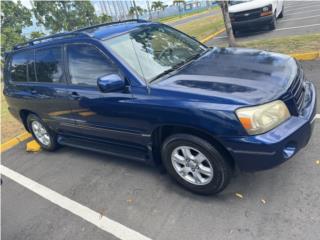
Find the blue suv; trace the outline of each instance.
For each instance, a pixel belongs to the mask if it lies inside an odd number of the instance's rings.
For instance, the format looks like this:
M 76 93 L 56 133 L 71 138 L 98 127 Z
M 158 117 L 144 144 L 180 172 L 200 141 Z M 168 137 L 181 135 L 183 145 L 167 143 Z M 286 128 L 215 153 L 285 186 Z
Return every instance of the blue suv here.
M 12 52 L 6 54 L 4 71 L 5 81 L 4 93 L 11 113 L 23 123 L 43 149 L 51 151 L 62 145 L 97 151 L 162 166 L 181 185 L 194 192 L 201 194 L 214 194 L 223 190 L 228 184 L 234 170 L 253 171 L 269 169 L 289 159 L 309 142 L 316 111 L 316 94 L 314 85 L 306 79 L 299 63 L 289 56 L 262 51 L 233 48 L 209 48 L 181 32 L 163 24 L 137 20 L 105 24 L 41 38 L 16 46 Z

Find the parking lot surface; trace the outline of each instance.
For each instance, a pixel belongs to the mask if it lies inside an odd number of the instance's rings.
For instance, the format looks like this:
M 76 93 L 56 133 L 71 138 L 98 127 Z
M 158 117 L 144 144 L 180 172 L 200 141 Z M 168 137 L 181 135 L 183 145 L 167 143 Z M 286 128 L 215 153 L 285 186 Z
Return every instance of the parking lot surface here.
M 310 34 L 313 33 L 320 33 L 320 1 L 286 1 L 285 4 L 284 16 L 282 19 L 278 19 L 277 26 L 275 30 L 271 31 L 267 29 L 261 29 L 246 31 L 242 31 L 237 38 L 237 41 L 246 41 L 278 37 L 285 36 Z M 226 34 L 225 32 L 211 40 L 206 43 L 209 47 L 226 41 Z
M 152 239 L 166 240 L 223 239 L 299 239 L 318 240 L 320 235 L 320 165 L 315 162 L 320 159 L 320 119 L 316 119 L 314 133 L 309 145 L 289 161 L 274 169 L 255 173 L 240 173 L 232 179 L 232 183 L 221 195 L 205 197 L 193 194 L 176 185 L 166 174 L 160 174 L 157 169 L 127 160 L 81 150 L 65 147 L 53 153 L 46 152 L 26 153 L 23 143 L 3 153 L 2 160 L 3 165 L 62 195 Z M 3 183 L 1 189 L 2 239 L 11 240 L 15 239 L 32 240 L 70 239 L 81 240 L 117 239 L 107 231 L 104 231 L 81 218 L 62 208 L 2 175 Z M 315 82 L 319 94 L 320 90 L 320 61 L 303 63 L 307 77 Z M 242 193 L 243 199 L 236 197 L 235 193 Z M 318 114 L 320 104 L 318 98 Z

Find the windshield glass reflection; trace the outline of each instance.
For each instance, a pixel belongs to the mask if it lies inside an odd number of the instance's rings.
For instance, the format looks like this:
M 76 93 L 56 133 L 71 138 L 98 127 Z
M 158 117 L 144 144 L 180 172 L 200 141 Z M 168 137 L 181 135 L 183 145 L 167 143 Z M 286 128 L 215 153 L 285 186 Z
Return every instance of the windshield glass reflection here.
M 105 41 L 106 45 L 128 64 L 139 74 L 145 78 L 149 82 L 162 74 L 174 69 L 182 64 L 187 62 L 205 51 L 207 47 L 205 47 L 195 40 L 171 28 L 161 25 L 149 25 L 147 26 L 143 26 L 138 29 L 126 34 L 112 38 Z

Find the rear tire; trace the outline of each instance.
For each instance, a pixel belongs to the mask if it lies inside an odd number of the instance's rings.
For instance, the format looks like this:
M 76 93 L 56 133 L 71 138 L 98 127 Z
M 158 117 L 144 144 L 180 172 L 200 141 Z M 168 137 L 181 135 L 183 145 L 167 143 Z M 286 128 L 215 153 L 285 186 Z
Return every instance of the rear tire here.
M 27 118 L 27 125 L 29 130 L 42 149 L 49 151 L 53 151 L 57 149 L 58 148 L 57 137 L 55 133 L 36 115 L 34 114 L 29 114 Z
M 232 175 L 232 171 L 229 163 L 226 157 L 222 156 L 218 150 L 208 142 L 205 140 L 195 136 L 186 134 L 176 134 L 167 138 L 163 144 L 161 154 L 163 163 L 169 175 L 177 181 L 180 185 L 193 192 L 204 195 L 216 194 L 224 190 L 229 183 Z

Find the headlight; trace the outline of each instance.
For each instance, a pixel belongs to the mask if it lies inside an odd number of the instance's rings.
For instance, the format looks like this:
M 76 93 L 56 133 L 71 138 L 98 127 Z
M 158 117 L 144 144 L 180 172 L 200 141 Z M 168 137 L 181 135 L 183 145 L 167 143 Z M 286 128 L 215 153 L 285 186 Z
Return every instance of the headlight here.
M 272 9 L 272 5 L 267 5 L 269 6 L 264 7 L 261 9 L 261 13 L 260 16 L 266 16 L 274 14 L 273 13 Z
M 286 105 L 282 101 L 278 100 L 273 102 L 272 102 L 258 106 L 241 108 L 236 110 L 236 114 L 240 121 L 243 127 L 245 128 L 249 135 L 255 135 L 264 133 L 276 127 L 285 121 L 291 116 Z
M 262 8 L 262 12 L 265 12 L 272 11 L 272 5 L 268 5 L 268 6 Z

